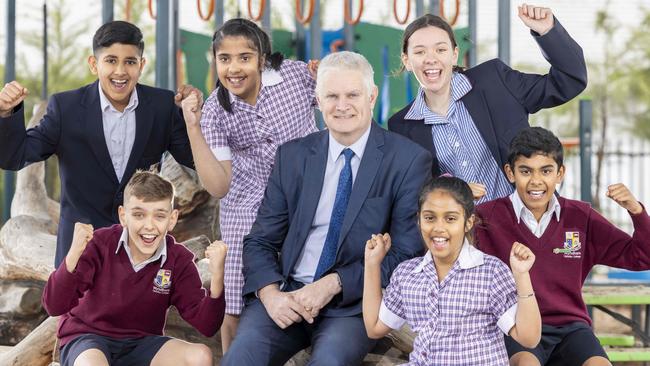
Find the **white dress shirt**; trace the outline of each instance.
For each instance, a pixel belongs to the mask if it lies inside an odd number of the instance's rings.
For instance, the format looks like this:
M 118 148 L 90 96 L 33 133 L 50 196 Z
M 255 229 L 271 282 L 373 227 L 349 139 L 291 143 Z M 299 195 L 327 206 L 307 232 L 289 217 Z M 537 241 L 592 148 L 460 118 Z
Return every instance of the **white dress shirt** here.
M 328 156 L 323 185 L 317 208 L 313 220 L 311 228 L 302 251 L 291 275 L 294 280 L 307 284 L 313 282 L 315 272 L 325 243 L 335 199 L 340 174 L 345 164 L 345 157 L 340 153 L 346 148 L 350 148 L 354 153 L 351 162 L 353 185 L 355 181 L 356 176 L 368 139 L 371 127 L 368 127 L 367 131 L 354 143 L 349 146 L 344 146 L 337 142 L 330 132 L 329 139 Z
M 543 234 L 548 226 L 554 213 L 558 222 L 560 219 L 560 213 L 561 207 L 555 195 L 553 195 L 548 205 L 547 211 L 542 216 L 538 223 L 533 214 L 525 205 L 518 194 L 516 190 L 509 196 L 512 203 L 518 224 L 522 219 L 524 223 L 537 238 L 540 238 Z

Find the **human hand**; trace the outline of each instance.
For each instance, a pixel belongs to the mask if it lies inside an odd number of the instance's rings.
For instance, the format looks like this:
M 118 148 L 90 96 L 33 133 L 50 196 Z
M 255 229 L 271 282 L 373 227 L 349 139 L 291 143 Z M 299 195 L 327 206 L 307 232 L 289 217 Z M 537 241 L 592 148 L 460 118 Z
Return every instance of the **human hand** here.
M 181 106 L 183 113 L 183 117 L 185 121 L 186 125 L 188 129 L 200 127 L 201 109 L 202 100 L 199 94 L 195 93 L 191 93 L 181 101 Z
M 643 209 L 642 205 L 638 202 L 627 186 L 622 183 L 617 183 L 609 186 L 607 191 L 606 196 L 613 200 L 619 205 L 630 212 L 630 213 L 635 215 L 641 213 Z
M 199 102 L 199 110 L 202 106 L 203 100 L 203 96 L 201 91 L 191 85 L 181 85 L 177 90 L 177 92 L 174 97 L 175 104 L 181 108 L 181 102 L 192 94 L 195 94 Z
M 387 233 L 382 234 L 373 234 L 369 240 L 367 240 L 365 249 L 364 258 L 365 265 L 372 265 L 376 266 L 380 265 L 384 257 L 385 257 L 391 246 L 391 236 Z
M 71 273 L 75 271 L 79 259 L 83 253 L 88 243 L 93 238 L 94 232 L 93 225 L 76 222 L 74 228 L 71 246 L 66 256 L 65 260 L 66 268 Z
M 217 240 L 212 243 L 206 248 L 205 253 L 205 257 L 209 259 L 209 269 L 212 276 L 223 277 L 224 271 L 224 265 L 227 252 L 227 245 L 222 241 Z
M 315 318 L 319 313 L 321 309 L 325 307 L 340 290 L 337 278 L 338 274 L 332 273 L 310 284 L 308 284 L 297 290 L 291 293 L 295 301 L 302 305 L 305 311 L 309 312 L 312 318 Z
M 309 71 L 313 79 L 316 80 L 317 78 L 317 72 L 320 61 L 321 60 L 310 60 L 307 65 Z
M 19 83 L 17 81 L 13 81 L 6 84 L 0 92 L 0 117 L 4 118 L 10 116 L 14 108 L 19 104 L 29 95 L 29 91 Z
M 522 274 L 528 273 L 533 264 L 535 260 L 535 256 L 531 250 L 526 246 L 518 242 L 514 242 L 510 254 L 510 265 L 513 275 Z
M 310 323 L 313 323 L 313 318 L 309 312 L 305 310 L 304 306 L 295 301 L 292 293 L 281 292 L 276 284 L 271 284 L 259 290 L 258 295 L 269 316 L 281 329 L 285 329 L 291 325 L 299 322 L 303 319 Z
M 473 198 L 475 201 L 480 199 L 484 197 L 487 192 L 486 186 L 484 184 L 478 183 L 468 183 L 469 186 L 472 192 Z
M 533 5 L 524 4 L 518 7 L 518 16 L 526 26 L 540 35 L 546 34 L 554 25 L 554 19 L 552 11 L 550 8 L 540 7 Z

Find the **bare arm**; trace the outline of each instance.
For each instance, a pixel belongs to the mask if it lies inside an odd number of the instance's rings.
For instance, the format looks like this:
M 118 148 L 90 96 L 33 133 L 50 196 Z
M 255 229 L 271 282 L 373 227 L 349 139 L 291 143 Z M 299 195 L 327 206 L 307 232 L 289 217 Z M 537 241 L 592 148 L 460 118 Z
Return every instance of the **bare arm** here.
M 182 101 L 183 115 L 187 126 L 187 130 L 196 169 L 203 187 L 212 195 L 218 198 L 224 197 L 229 192 L 232 173 L 232 165 L 230 160 L 219 161 L 214 155 L 207 143 L 200 128 L 201 104 L 200 96 L 194 93 L 192 93 Z
M 509 335 L 524 347 L 531 348 L 536 347 L 541 338 L 541 317 L 538 305 L 533 290 L 532 284 L 530 279 L 529 270 L 534 262 L 535 257 L 531 250 L 522 244 L 518 243 L 514 243 L 511 252 L 510 261 L 518 295 L 517 310 L 515 318 L 515 324 L 510 331 Z
M 373 235 L 371 239 L 366 242 L 365 257 L 364 282 L 362 308 L 364 324 L 369 338 L 376 339 L 382 338 L 392 330 L 379 319 L 379 312 L 382 300 L 381 283 L 381 263 L 383 259 L 390 247 L 390 237 L 387 233 L 383 235 Z

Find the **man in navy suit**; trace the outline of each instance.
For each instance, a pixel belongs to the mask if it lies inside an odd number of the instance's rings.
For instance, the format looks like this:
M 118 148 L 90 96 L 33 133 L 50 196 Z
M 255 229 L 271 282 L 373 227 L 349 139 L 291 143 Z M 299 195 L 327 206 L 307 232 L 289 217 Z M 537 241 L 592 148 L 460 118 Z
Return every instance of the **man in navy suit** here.
M 161 160 L 161 154 L 168 150 L 179 163 L 193 168 L 193 160 L 184 122 L 179 108 L 174 104 L 192 93 L 200 93 L 196 88 L 183 87 L 175 97 L 171 91 L 145 86 L 137 83 L 145 63 L 143 56 L 144 44 L 141 31 L 133 24 L 116 20 L 100 27 L 93 37 L 93 53 L 88 60 L 91 71 L 98 76 L 98 81 L 78 89 L 55 94 L 50 99 L 46 114 L 37 127 L 25 131 L 23 102 L 29 91 L 16 81 L 6 84 L 0 93 L 0 169 L 19 170 L 29 164 L 44 160 L 54 154 L 58 156 L 61 185 L 61 207 L 55 263 L 57 268 L 70 248 L 75 221 L 91 224 L 96 228 L 118 223 L 117 208 L 123 201 L 123 189 L 136 169 L 147 169 Z
M 243 294 L 247 300 L 235 339 L 222 361 L 222 365 L 282 365 L 297 352 L 311 345 L 311 364 L 334 365 L 358 365 L 373 345 L 366 333 L 361 315 L 361 300 L 363 288 L 363 263 L 365 242 L 375 233 L 390 232 L 395 243 L 383 263 L 383 285 L 387 284 L 392 270 L 402 261 L 417 255 L 424 248 L 415 222 L 419 190 L 430 173 L 431 156 L 427 151 L 407 139 L 382 129 L 372 122 L 372 111 L 377 95 L 372 68 L 363 56 L 350 52 L 339 52 L 326 56 L 319 64 L 316 89 L 319 105 L 328 129 L 284 144 L 277 151 L 274 165 L 256 221 L 244 242 L 243 261 L 245 280 Z

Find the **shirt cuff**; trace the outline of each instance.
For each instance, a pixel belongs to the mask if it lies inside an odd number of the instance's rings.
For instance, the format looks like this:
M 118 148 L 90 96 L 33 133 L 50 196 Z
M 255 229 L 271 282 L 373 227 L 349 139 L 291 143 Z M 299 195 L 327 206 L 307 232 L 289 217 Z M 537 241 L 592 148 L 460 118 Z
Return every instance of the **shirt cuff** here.
M 406 321 L 402 318 L 394 313 L 386 307 L 386 306 L 382 299 L 379 314 L 379 319 L 386 325 L 392 329 L 399 329 L 403 326 Z
M 229 147 L 217 147 L 215 148 L 211 148 L 211 150 L 216 159 L 220 161 L 232 160 L 232 158 L 231 151 Z
M 508 335 L 510 331 L 514 326 L 516 322 L 517 304 L 512 305 L 507 311 L 503 313 L 497 322 L 497 325 L 502 332 L 506 335 Z

